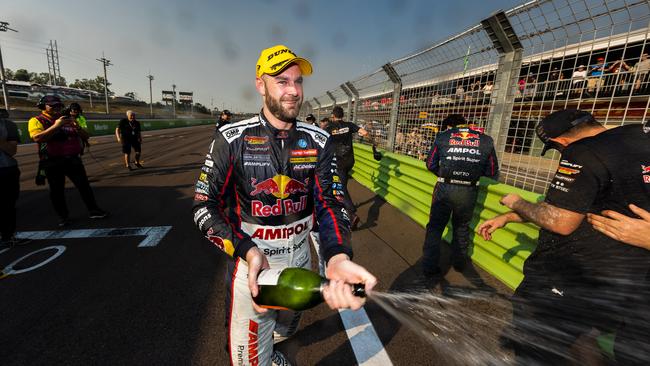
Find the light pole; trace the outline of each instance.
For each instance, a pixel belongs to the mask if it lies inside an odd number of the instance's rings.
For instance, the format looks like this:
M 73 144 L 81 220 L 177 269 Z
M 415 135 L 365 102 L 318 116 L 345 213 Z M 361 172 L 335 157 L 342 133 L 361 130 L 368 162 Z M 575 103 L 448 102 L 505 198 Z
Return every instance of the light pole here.
M 107 85 L 107 73 L 106 68 L 111 65 L 110 60 L 106 59 L 104 56 L 100 59 L 96 59 L 103 64 L 104 76 L 104 80 L 105 98 L 106 114 L 109 114 L 108 92 Z
M 154 76 L 150 74 L 146 77 L 149 79 L 150 95 L 150 115 L 152 119 L 153 117 L 153 111 L 152 92 L 152 81 L 154 80 Z
M 0 75 L 2 79 L 1 83 L 3 94 L 5 108 L 8 112 L 10 108 L 9 106 L 7 93 L 6 88 L 6 80 L 1 49 L 0 52 Z M 15 32 L 19 32 L 18 31 L 8 27 L 9 23 L 5 22 L 0 22 L 0 31 L 5 32 L 8 30 Z
M 176 118 L 176 112 L 175 95 L 176 97 L 175 91 L 176 85 L 174 84 L 172 85 L 173 89 L 172 98 L 173 114 L 173 118 Z

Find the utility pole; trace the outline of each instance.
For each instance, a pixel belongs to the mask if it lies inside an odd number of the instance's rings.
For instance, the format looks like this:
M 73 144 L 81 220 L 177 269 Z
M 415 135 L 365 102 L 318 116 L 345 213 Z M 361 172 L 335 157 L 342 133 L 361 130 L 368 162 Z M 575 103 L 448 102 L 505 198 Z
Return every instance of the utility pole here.
M 56 70 L 55 85 L 59 85 L 59 82 L 61 78 L 60 65 L 59 61 L 58 48 L 57 42 L 55 39 L 54 44 L 54 48 L 52 51 L 53 64 L 53 68 Z
M 104 57 L 104 54 L 102 54 L 102 58 L 96 60 L 103 64 L 104 76 L 104 80 L 105 98 L 106 114 L 109 114 L 110 110 L 109 109 L 108 97 L 107 80 L 107 72 L 106 70 L 107 66 L 111 66 L 112 65 L 110 61 Z
M 150 95 L 150 115 L 152 119 L 154 115 L 153 113 L 153 109 L 152 92 L 152 81 L 154 80 L 154 76 L 150 74 L 146 77 L 149 79 Z
M 51 51 L 49 47 L 47 49 L 46 47 L 46 52 L 48 67 L 48 81 L 49 85 L 53 85 L 54 81 L 52 68 Z
M 174 84 L 172 85 L 173 89 L 172 103 L 173 109 L 173 118 L 176 118 L 176 109 L 175 98 L 176 94 L 175 91 L 176 85 Z
M 9 106 L 7 93 L 6 86 L 6 81 L 5 72 L 2 55 L 1 50 L 0 51 L 0 75 L 2 79 L 1 81 L 2 91 L 3 91 L 4 105 L 6 110 L 9 111 L 10 107 Z M 5 22 L 0 22 L 0 31 L 5 32 L 8 30 L 15 32 L 19 32 L 18 31 L 8 27 L 9 23 Z

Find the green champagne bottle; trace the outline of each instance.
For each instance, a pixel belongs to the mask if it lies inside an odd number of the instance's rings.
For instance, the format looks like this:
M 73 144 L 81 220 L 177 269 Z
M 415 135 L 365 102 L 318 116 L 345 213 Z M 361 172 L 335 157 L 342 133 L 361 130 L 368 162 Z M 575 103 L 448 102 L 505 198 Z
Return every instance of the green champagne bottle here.
M 322 291 L 329 281 L 318 274 L 306 269 L 300 268 L 286 268 L 282 269 L 266 269 L 261 271 L 258 277 L 259 292 L 257 297 L 254 298 L 255 303 L 262 307 L 272 309 L 302 311 L 313 307 L 324 301 Z M 364 284 L 353 284 L 353 295 L 361 297 L 366 297 Z

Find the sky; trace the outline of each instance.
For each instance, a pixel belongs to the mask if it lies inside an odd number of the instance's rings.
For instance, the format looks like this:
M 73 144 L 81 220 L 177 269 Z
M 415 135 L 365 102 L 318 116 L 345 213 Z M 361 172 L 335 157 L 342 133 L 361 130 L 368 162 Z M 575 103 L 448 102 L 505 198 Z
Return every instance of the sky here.
M 50 40 L 57 40 L 61 73 L 69 83 L 82 78 L 92 79 L 103 74 L 102 64 L 96 60 L 104 55 L 113 65 L 108 67 L 108 80 L 113 84 L 111 88 L 119 95 L 132 91 L 142 100 L 149 101 L 149 72 L 154 76 L 153 101 L 161 100 L 161 90 L 171 90 L 171 84 L 177 84 L 176 91 L 194 91 L 194 101 L 209 107 L 254 112 L 260 108 L 261 100 L 254 87 L 255 65 L 261 50 L 276 44 L 284 44 L 313 63 L 314 74 L 305 80 L 305 100 L 323 95 L 324 91 L 374 71 L 389 61 L 400 58 L 469 28 L 499 9 L 507 10 L 521 4 L 522 0 L 469 0 L 443 1 L 389 0 L 359 1 L 255 0 L 227 1 L 185 0 L 181 1 L 127 0 L 63 0 L 46 2 L 31 0 L 0 0 L 0 21 L 7 22 L 20 33 L 0 33 L 0 44 L 5 67 L 14 70 L 22 68 L 35 72 L 48 72 L 45 52 Z

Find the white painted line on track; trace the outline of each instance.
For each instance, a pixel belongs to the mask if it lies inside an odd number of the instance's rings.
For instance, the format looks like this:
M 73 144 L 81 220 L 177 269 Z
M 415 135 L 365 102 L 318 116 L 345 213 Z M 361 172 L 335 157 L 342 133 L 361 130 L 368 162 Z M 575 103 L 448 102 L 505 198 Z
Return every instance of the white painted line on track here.
M 347 310 L 339 310 L 340 315 L 348 337 L 356 358 L 359 365 L 368 366 L 391 366 L 392 363 L 363 307 L 357 311 Z
M 42 231 L 29 231 L 16 233 L 16 237 L 22 239 L 42 240 L 45 239 L 57 239 L 61 238 L 70 239 L 74 239 L 98 237 L 115 237 L 138 236 L 146 236 L 139 244 L 138 247 L 153 247 L 157 245 L 171 229 L 173 226 L 154 226 L 152 227 L 113 228 L 90 229 L 68 230 Z

